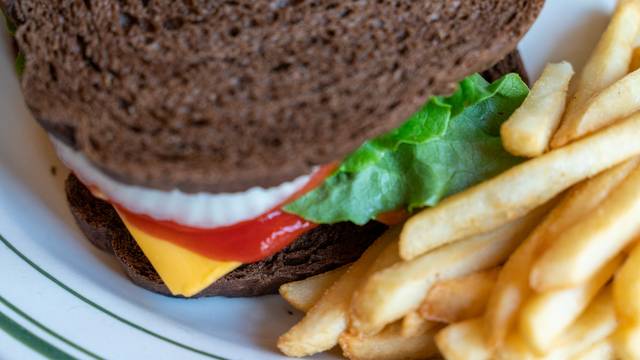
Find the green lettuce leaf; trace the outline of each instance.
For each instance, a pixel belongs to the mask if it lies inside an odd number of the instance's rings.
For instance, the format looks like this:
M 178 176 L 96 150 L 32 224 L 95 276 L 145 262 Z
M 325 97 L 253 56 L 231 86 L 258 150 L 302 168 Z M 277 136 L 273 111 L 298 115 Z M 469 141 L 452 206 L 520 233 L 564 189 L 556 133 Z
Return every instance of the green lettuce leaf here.
M 11 36 L 15 35 L 17 28 L 14 22 L 0 9 L 0 14 L 1 12 L 5 20 L 5 22 L 6 28 L 9 33 Z
M 21 76 L 24 70 L 26 63 L 26 58 L 22 53 L 18 53 L 15 62 L 15 68 L 18 75 Z M 15 36 L 17 28 L 14 22 L 0 9 L 0 14 L 1 12 L 4 18 L 7 31 L 11 36 Z
M 337 171 L 319 187 L 286 206 L 285 210 L 317 223 L 333 223 L 347 221 L 362 225 L 383 213 L 404 208 L 411 211 L 417 208 L 436 205 L 441 199 L 496 175 L 519 163 L 522 159 L 509 154 L 503 148 L 499 132 L 501 124 L 521 105 L 528 93 L 528 88 L 517 74 L 509 74 L 490 85 L 477 73 L 463 80 L 455 93 L 448 97 L 434 97 L 400 127 L 389 133 L 367 142 L 345 159 Z
M 23 75 L 26 64 L 26 59 L 24 55 L 25 54 L 19 53 L 18 54 L 15 60 L 15 69 L 18 76 L 22 76 Z

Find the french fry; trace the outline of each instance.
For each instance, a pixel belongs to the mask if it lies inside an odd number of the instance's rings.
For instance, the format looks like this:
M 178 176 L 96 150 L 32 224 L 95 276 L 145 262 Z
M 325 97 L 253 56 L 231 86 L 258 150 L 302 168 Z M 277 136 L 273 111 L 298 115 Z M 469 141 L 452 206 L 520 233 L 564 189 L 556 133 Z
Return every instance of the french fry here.
M 442 247 L 411 261 L 399 263 L 373 274 L 354 295 L 351 310 L 350 330 L 361 334 L 374 334 L 380 331 L 388 324 L 400 319 L 411 311 L 417 310 L 431 288 L 436 282 L 466 275 L 494 267 L 503 261 L 535 225 L 547 207 L 541 207 L 524 217 L 508 224 L 495 231 L 473 237 L 469 239 Z
M 280 295 L 292 306 L 299 311 L 306 312 L 318 301 L 329 287 L 347 271 L 348 265 L 337 269 L 301 280 L 284 284 L 279 288 Z
M 512 255 L 503 267 L 488 303 L 485 317 L 485 321 L 489 344 L 492 350 L 502 346 L 507 334 L 511 330 L 518 312 L 524 300 L 528 297 L 530 292 L 529 279 L 532 264 L 548 246 L 548 242 L 556 237 L 578 221 L 586 214 L 591 212 L 607 197 L 611 190 L 618 186 L 640 163 L 638 159 L 634 158 L 604 172 L 574 187 L 550 213 L 545 219 Z
M 516 332 L 510 334 L 504 346 L 496 355 L 496 359 L 512 359 L 525 360 L 532 359 L 558 360 L 571 359 L 583 353 L 602 341 L 606 340 L 615 330 L 618 325 L 614 309 L 611 293 L 611 289 L 607 287 L 599 294 L 584 312 L 562 335 L 555 343 L 552 350 L 543 356 L 539 356 L 528 347 L 526 341 Z
M 572 358 L 572 360 L 616 360 L 616 353 L 612 341 L 609 339 L 605 339 L 595 344 L 585 351 L 579 354 Z
M 594 95 L 613 84 L 627 74 L 631 61 L 635 41 L 640 29 L 640 5 L 637 0 L 621 0 L 605 32 L 577 80 L 576 91 L 569 101 L 563 122 L 551 143 L 552 148 L 560 148 L 578 137 L 577 131 L 581 126 L 581 113 L 585 105 Z
M 586 138 L 523 163 L 477 186 L 447 198 L 436 207 L 426 209 L 409 219 L 402 231 L 400 238 L 400 254 L 404 259 L 409 260 L 437 247 L 480 233 L 490 231 L 528 212 L 546 202 L 575 184 L 640 153 L 640 141 L 636 138 L 640 130 L 640 114 L 636 114 L 623 122 L 612 126 Z
M 640 253 L 640 246 L 636 245 L 623 265 L 616 275 L 613 285 L 613 294 L 616 311 L 623 324 L 616 332 L 613 338 L 617 353 L 623 360 L 640 358 Z
M 394 241 L 385 248 L 375 261 L 369 270 L 366 276 L 368 276 L 376 272 L 391 266 L 397 263 L 402 261 L 399 255 L 399 241 Z M 396 240 L 398 240 L 401 226 L 395 226 L 394 229 L 396 236 Z
M 419 310 L 421 317 L 428 320 L 446 323 L 454 323 L 478 317 L 483 314 L 490 294 L 495 284 L 500 268 L 495 268 L 490 270 L 473 274 L 463 277 L 441 282 L 434 285 L 421 305 Z
M 624 322 L 635 324 L 640 324 L 640 246 L 636 245 L 626 261 L 616 275 L 613 285 L 613 291 L 614 301 L 618 315 Z
M 615 330 L 618 324 L 613 304 L 610 286 L 602 290 L 585 311 L 554 345 L 554 349 L 544 357 L 547 359 L 568 359 L 583 352 L 598 343 L 608 338 Z
M 448 360 L 488 360 L 492 358 L 492 353 L 487 346 L 484 335 L 483 323 L 482 318 L 477 318 L 457 323 L 450 325 L 443 329 L 436 335 L 435 339 L 437 346 L 444 358 Z
M 351 265 L 344 275 L 333 284 L 307 313 L 303 319 L 278 339 L 278 347 L 285 355 L 297 357 L 308 356 L 320 352 L 328 350 L 337 345 L 340 334 L 347 330 L 349 305 L 354 291 L 366 276 L 370 268 L 376 260 L 393 242 L 397 242 L 399 226 L 389 230 L 373 243 L 356 262 Z
M 533 157 L 541 155 L 547 150 L 551 137 L 559 125 L 565 108 L 569 83 L 574 74 L 573 66 L 567 62 L 547 65 L 541 76 L 534 85 L 529 95 L 523 103 L 501 127 L 501 137 L 505 149 L 516 156 Z
M 407 314 L 401 321 L 401 332 L 402 336 L 408 337 L 413 336 L 421 332 L 426 328 L 430 329 L 439 326 L 439 323 L 425 319 L 416 311 Z
M 618 358 L 625 360 L 636 360 L 640 358 L 640 326 L 628 324 L 624 325 L 621 325 L 616 331 L 612 337 L 613 345 Z
M 577 121 L 574 130 L 573 128 L 574 137 L 579 138 L 610 125 L 640 110 L 640 70 L 636 70 L 613 84 L 587 101 L 580 111 L 578 111 L 573 115 Z
M 401 325 L 395 322 L 379 334 L 369 337 L 361 337 L 347 333 L 341 334 L 339 342 L 345 356 L 350 359 L 367 360 L 400 360 L 425 359 L 430 358 L 438 354 L 438 351 L 434 341 L 434 335 L 438 329 L 427 327 L 418 331 L 409 337 L 402 335 Z
M 502 347 L 496 352 L 494 357 L 495 359 L 504 360 L 518 359 L 519 360 L 538 360 L 540 357 L 536 355 L 530 348 L 526 342 L 518 332 L 510 333 Z
M 533 295 L 522 307 L 519 325 L 520 333 L 534 351 L 541 355 L 551 352 L 556 340 L 574 323 L 579 316 L 588 306 L 599 291 L 609 280 L 622 262 L 622 255 L 608 263 L 608 264 L 586 283 L 573 288 L 546 292 Z
M 632 60 L 630 65 L 630 69 L 629 71 L 630 73 L 640 69 L 640 47 L 637 47 L 634 51 L 632 56 Z
M 551 246 L 533 266 L 530 279 L 531 286 L 538 291 L 545 291 L 558 288 L 571 287 L 586 281 L 607 262 L 623 251 L 640 230 L 640 223 L 636 217 L 640 211 L 640 168 L 636 168 L 610 195 L 598 208 L 558 237 Z

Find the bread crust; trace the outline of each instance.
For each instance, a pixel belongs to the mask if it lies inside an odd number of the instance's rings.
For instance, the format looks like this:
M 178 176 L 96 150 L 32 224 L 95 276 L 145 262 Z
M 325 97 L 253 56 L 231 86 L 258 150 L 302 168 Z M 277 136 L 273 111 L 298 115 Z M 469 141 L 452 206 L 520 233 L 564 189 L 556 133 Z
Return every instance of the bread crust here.
M 22 82 L 26 102 L 40 123 L 53 134 L 84 153 L 99 168 L 120 181 L 161 189 L 177 188 L 190 192 L 236 192 L 255 186 L 270 187 L 310 172 L 311 167 L 340 159 L 365 141 L 402 123 L 433 94 L 448 94 L 462 77 L 487 68 L 513 49 L 539 13 L 544 0 L 424 1 L 282 1 L 260 0 L 218 1 L 68 1 L 10 0 L 11 15 L 19 26 L 16 39 L 27 60 Z

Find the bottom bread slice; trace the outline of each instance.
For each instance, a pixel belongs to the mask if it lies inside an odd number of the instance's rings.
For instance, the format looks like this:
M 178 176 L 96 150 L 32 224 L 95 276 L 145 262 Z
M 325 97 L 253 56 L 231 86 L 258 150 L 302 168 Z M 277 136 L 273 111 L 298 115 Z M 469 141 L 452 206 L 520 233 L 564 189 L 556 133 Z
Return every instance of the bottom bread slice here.
M 363 226 L 359 226 L 349 223 L 319 226 L 301 236 L 293 243 L 281 251 L 259 262 L 243 265 L 220 279 L 196 296 L 203 296 L 249 297 L 275 293 L 281 284 L 301 279 L 331 270 L 356 260 L 376 238 L 383 233 L 387 227 L 375 221 Z M 94 197 L 88 189 L 73 174 L 66 179 L 66 192 L 71 211 L 84 234 L 92 243 L 101 249 L 113 253 L 123 266 L 125 271 L 134 283 L 146 289 L 165 295 L 171 295 L 168 289 L 120 219 L 112 206 L 106 202 Z

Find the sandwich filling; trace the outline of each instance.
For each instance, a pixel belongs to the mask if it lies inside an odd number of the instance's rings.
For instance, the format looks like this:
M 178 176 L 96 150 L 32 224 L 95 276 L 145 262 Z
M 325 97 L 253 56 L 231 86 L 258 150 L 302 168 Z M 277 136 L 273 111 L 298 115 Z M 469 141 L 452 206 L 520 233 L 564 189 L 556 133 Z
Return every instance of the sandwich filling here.
M 245 263 L 257 262 L 280 251 L 305 232 L 318 225 L 283 211 L 281 207 L 321 184 L 335 170 L 335 165 L 319 167 L 312 174 L 270 189 L 254 188 L 244 193 L 231 194 L 185 194 L 178 191 L 166 192 L 123 184 L 107 177 L 81 154 L 52 138 L 55 149 L 61 159 L 92 192 L 97 197 L 109 202 L 114 206 L 126 227 L 170 290 L 175 295 L 192 296 L 198 293 L 223 276 Z M 269 204 L 265 212 L 253 217 L 251 211 L 237 212 L 245 216 L 231 225 L 214 226 L 207 228 L 191 226 L 173 219 L 165 220 L 154 218 L 158 214 L 183 211 L 192 214 L 197 211 L 211 211 L 215 209 L 224 212 L 230 197 L 247 201 L 263 202 Z M 135 209 L 150 209 L 148 213 L 135 211 Z M 256 208 L 255 204 L 247 203 L 251 210 Z M 210 204 L 208 208 L 202 208 L 202 202 Z M 283 192 L 287 197 L 282 199 Z
M 362 225 L 372 220 L 383 220 L 390 223 L 398 222 L 415 209 L 436 204 L 443 198 L 500 173 L 522 161 L 504 151 L 499 134 L 500 126 L 522 102 L 528 93 L 528 88 L 516 74 L 509 74 L 491 85 L 477 74 L 462 81 L 457 92 L 449 97 L 434 97 L 398 129 L 365 143 L 341 163 L 319 167 L 309 174 L 269 189 L 253 188 L 241 193 L 227 194 L 186 194 L 177 190 L 166 192 L 119 183 L 105 175 L 81 154 L 54 140 L 55 146 L 60 157 L 92 191 L 96 196 L 112 203 L 133 237 L 173 294 L 187 296 L 195 295 L 221 277 L 243 264 L 259 261 L 278 252 L 318 224 L 348 221 Z

